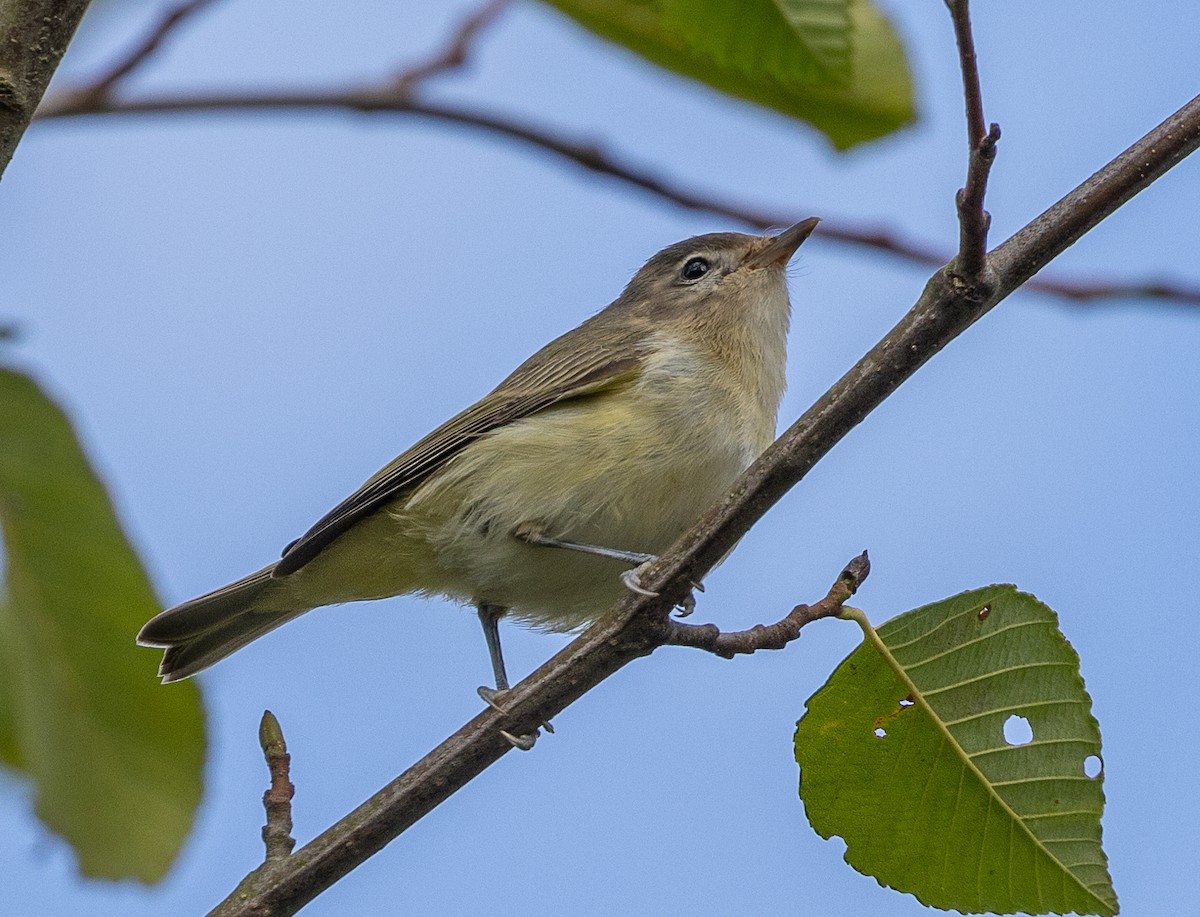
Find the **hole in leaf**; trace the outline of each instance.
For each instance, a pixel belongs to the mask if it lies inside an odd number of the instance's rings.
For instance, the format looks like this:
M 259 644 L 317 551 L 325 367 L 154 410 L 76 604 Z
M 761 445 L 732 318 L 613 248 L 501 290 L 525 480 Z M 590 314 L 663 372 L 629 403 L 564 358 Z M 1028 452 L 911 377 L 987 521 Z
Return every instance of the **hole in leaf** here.
M 899 701 L 899 707 L 904 708 L 912 707 L 915 702 L 911 694 L 904 698 Z
M 1019 746 L 1031 743 L 1033 739 L 1033 733 L 1032 726 L 1026 718 L 1018 715 L 1012 715 L 1004 722 L 1003 731 L 1005 742 L 1011 746 Z
M 881 727 L 876 727 L 872 733 L 878 738 L 883 738 L 887 736 L 886 730 Z
M 1093 755 L 1085 758 L 1083 765 L 1084 775 L 1091 779 L 1095 779 L 1100 776 L 1103 769 L 1103 761 L 1097 756 Z
M 984 605 L 979 611 L 977 615 L 979 621 L 986 621 L 991 612 L 991 606 L 990 605 Z

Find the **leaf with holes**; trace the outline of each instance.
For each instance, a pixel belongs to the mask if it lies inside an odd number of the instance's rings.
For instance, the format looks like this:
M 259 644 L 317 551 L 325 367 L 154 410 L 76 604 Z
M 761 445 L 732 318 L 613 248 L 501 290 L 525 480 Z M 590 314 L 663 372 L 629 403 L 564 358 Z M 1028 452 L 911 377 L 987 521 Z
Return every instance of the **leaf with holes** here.
M 840 150 L 890 133 L 915 119 L 912 83 L 902 45 L 889 20 L 870 0 L 667 0 L 545 0 L 590 30 L 665 68 L 708 85 L 724 93 L 762 105 L 815 126 Z
M 1059 631 L 1055 614 L 1033 597 L 1004 584 L 977 590 L 903 614 L 874 631 L 860 612 L 846 610 L 863 628 L 867 637 L 808 702 L 794 740 L 801 771 L 800 794 L 812 827 L 825 838 L 837 835 L 846 840 L 846 861 L 883 884 L 912 894 L 927 905 L 964 912 L 1116 914 L 1118 907 L 1101 844 L 1100 818 L 1104 805 L 1099 732 L 1079 670 L 1078 656 Z

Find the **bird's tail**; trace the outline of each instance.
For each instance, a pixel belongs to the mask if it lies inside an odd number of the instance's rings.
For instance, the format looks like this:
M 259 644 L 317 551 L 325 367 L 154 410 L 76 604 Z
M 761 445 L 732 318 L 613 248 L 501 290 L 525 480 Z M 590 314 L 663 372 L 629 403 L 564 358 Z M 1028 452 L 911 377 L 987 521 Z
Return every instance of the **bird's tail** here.
M 289 608 L 285 600 L 286 590 L 281 582 L 271 576 L 272 567 L 268 567 L 220 589 L 164 611 L 149 621 L 138 634 L 137 643 L 166 650 L 158 672 L 164 683 L 182 680 L 196 674 L 261 636 L 307 611 L 309 607 Z

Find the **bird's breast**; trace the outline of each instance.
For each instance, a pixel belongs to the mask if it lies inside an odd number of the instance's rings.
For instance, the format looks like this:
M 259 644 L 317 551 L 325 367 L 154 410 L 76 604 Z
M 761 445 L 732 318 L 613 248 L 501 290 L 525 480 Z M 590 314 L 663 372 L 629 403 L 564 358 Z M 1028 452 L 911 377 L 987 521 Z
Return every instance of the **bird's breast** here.
M 654 349 L 638 379 L 620 388 L 558 405 L 499 428 L 467 447 L 443 470 L 415 493 L 402 514 L 428 530 L 447 586 L 435 589 L 468 601 L 485 601 L 510 606 L 516 615 L 551 628 L 568 629 L 595 617 L 620 597 L 620 563 L 559 549 L 526 545 L 512 536 L 516 529 L 531 526 L 552 537 L 628 551 L 659 554 L 726 493 L 736 477 L 772 439 L 775 415 L 765 416 L 751 398 L 739 398 L 720 383 L 720 366 L 678 344 Z

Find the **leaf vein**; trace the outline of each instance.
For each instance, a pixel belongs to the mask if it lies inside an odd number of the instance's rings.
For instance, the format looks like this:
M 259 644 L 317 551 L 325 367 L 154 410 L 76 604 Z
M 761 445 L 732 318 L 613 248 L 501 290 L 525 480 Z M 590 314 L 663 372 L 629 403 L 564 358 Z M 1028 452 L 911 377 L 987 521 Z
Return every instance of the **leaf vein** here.
M 1073 667 L 1072 662 L 1062 661 L 1047 661 L 1043 662 L 1029 662 L 998 669 L 967 679 L 952 683 L 936 688 L 927 689 L 923 692 L 926 697 L 942 693 L 1009 673 L 1029 669 L 1051 667 Z
M 971 646 L 982 643 L 1011 631 L 1030 626 L 1045 626 L 1046 622 L 1037 620 L 1019 622 L 1002 627 L 955 645 L 943 651 L 906 664 L 907 668 L 911 669 L 918 668 L 928 663 L 954 654 Z M 936 628 L 924 635 L 901 646 L 907 646 L 917 643 L 926 636 L 935 632 Z M 891 647 L 895 649 L 899 647 Z
M 1082 701 L 1072 698 L 1050 700 L 1030 702 L 989 709 L 954 720 L 943 721 L 945 726 L 950 727 L 995 714 L 1025 710 L 1037 707 L 1070 705 L 1075 706 L 1082 705 Z
M 969 754 L 972 759 L 987 755 L 1005 752 L 1012 752 L 1024 749 L 1069 744 L 1080 744 L 1094 749 L 1098 744 L 1093 738 L 1060 738 L 1058 739 L 1036 739 L 1031 742 L 1019 745 L 1006 745 L 984 748 Z
M 1063 775 L 1049 775 L 1019 778 L 1005 781 L 997 781 L 990 784 L 994 787 L 998 787 L 1045 782 L 1092 782 L 1091 779 L 1083 775 Z

